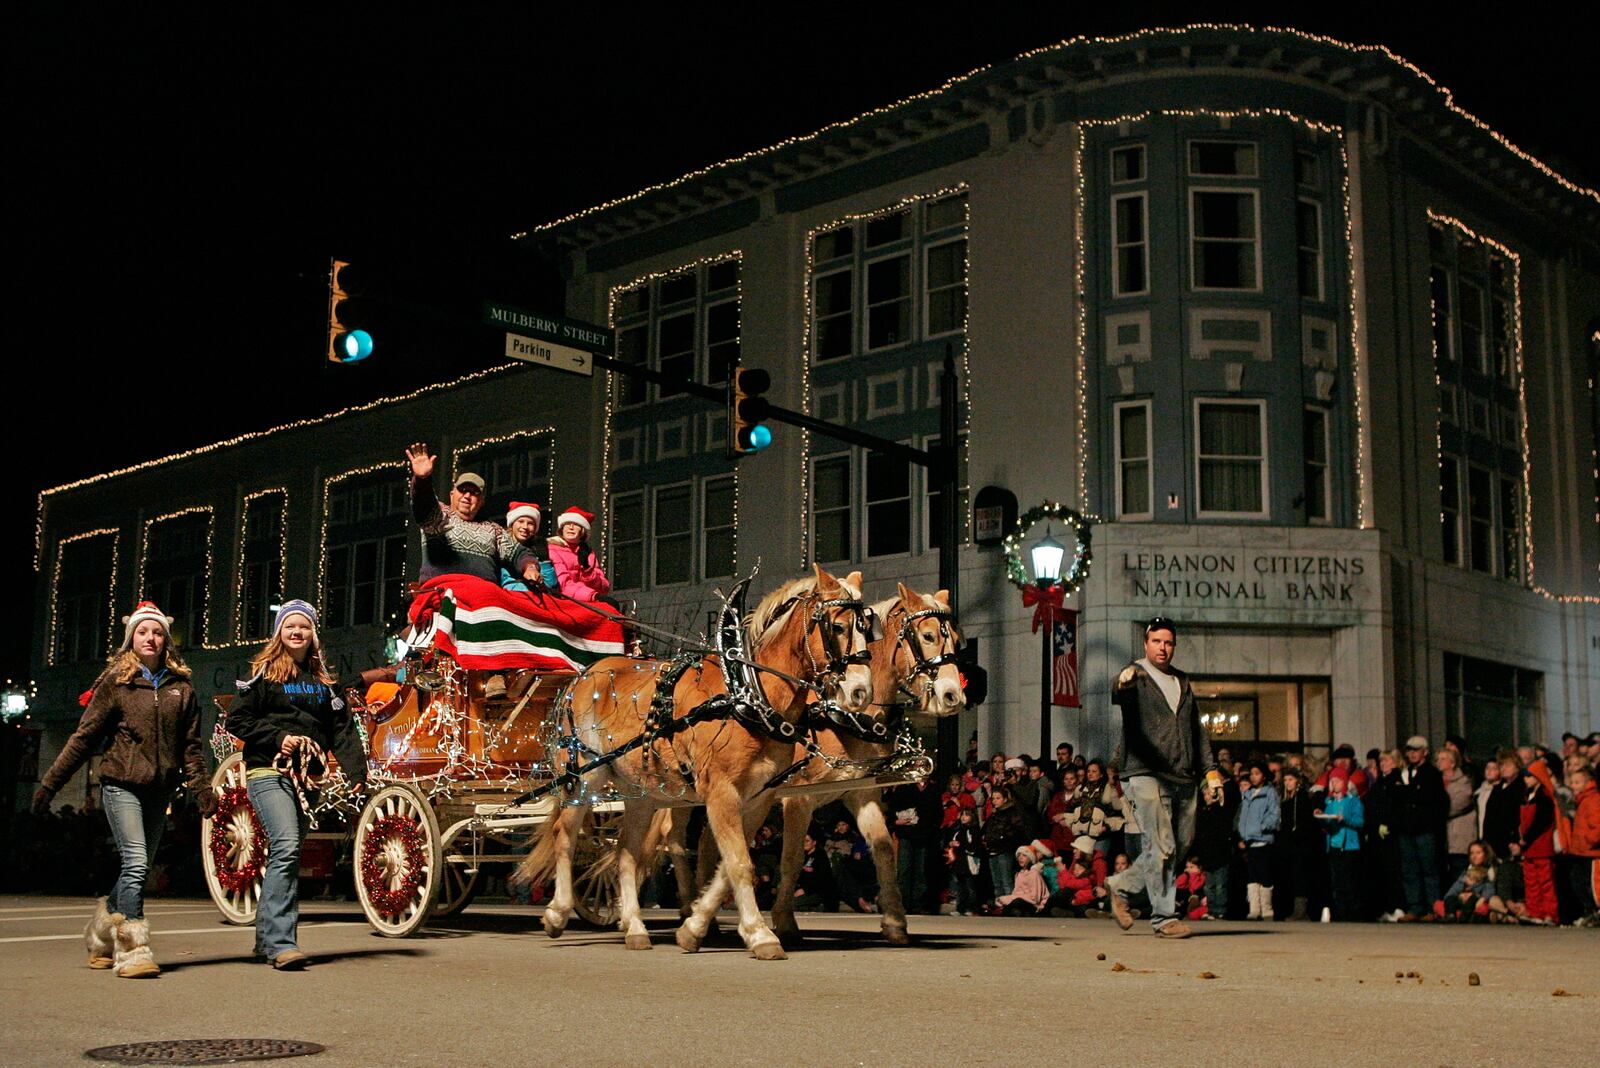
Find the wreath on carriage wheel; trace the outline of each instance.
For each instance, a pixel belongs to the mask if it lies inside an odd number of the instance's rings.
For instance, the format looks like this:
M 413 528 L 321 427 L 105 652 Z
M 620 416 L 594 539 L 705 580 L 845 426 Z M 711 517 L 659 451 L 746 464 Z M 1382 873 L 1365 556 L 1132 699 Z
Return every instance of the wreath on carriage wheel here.
M 211 851 L 217 884 L 231 895 L 250 889 L 261 874 L 262 867 L 261 860 L 267 856 L 268 845 L 263 824 L 253 813 L 249 823 L 251 830 L 250 860 L 236 867 L 228 855 L 232 844 L 229 833 L 235 815 L 242 809 L 250 810 L 247 791 L 241 785 L 219 792 L 208 844 Z
M 421 882 L 420 876 L 425 866 L 422 837 L 415 819 L 401 814 L 390 814 L 378 818 L 366 838 L 360 859 L 360 877 L 372 907 L 378 914 L 386 916 L 399 914 L 411 903 Z M 391 889 L 387 885 L 389 873 L 380 859 L 390 841 L 398 841 L 405 859 L 405 869 L 398 886 Z

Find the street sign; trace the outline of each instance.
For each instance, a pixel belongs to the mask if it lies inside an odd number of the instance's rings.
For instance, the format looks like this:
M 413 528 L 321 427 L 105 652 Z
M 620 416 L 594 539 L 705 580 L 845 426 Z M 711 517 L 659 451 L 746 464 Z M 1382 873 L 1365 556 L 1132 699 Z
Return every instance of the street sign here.
M 593 376 L 593 360 L 590 353 L 582 350 L 512 333 L 506 333 L 505 355 L 510 358 L 540 364 L 571 373 Z
M 591 353 L 614 354 L 614 331 L 593 324 L 551 315 L 536 313 L 513 307 L 485 301 L 483 307 L 483 319 L 486 324 L 516 334 Z

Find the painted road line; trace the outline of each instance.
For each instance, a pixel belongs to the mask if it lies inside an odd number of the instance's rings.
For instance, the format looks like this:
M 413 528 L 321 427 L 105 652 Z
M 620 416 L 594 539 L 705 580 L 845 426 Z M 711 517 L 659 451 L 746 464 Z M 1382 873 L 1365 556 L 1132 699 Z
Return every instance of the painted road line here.
M 216 926 L 196 929 L 161 930 L 156 933 L 163 938 L 181 935 L 231 933 L 240 933 L 252 929 L 248 927 L 226 925 L 219 922 Z M 0 938 L 0 944 L 38 942 L 60 940 L 82 940 L 83 934 L 29 936 Z M 340 927 L 367 927 L 366 921 L 341 921 L 321 923 L 302 921 L 298 926 L 303 929 L 314 928 L 322 929 Z

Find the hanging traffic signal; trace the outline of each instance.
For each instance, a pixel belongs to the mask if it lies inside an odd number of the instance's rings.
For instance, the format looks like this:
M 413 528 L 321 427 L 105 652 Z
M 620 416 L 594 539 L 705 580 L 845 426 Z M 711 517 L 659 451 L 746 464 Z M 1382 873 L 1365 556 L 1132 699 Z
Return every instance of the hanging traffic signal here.
M 762 394 L 770 388 L 771 380 L 768 371 L 760 369 L 742 369 L 735 366 L 729 378 L 728 391 L 729 423 L 729 452 L 733 457 L 757 452 L 769 446 L 773 440 L 771 431 L 764 423 L 770 413 L 770 403 Z
M 350 278 L 346 277 L 350 264 L 334 259 L 331 263 L 329 281 L 328 342 L 327 359 L 336 363 L 353 363 L 367 358 L 373 350 L 373 340 L 369 332 L 357 325 L 363 318 L 362 302 L 349 291 Z

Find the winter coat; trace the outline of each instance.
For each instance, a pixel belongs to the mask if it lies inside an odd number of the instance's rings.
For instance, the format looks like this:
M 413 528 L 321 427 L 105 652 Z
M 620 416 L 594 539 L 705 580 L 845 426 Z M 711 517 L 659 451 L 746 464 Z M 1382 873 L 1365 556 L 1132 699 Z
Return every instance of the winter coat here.
M 283 683 L 273 682 L 260 675 L 238 684 L 239 693 L 228 709 L 226 731 L 243 741 L 246 769 L 270 768 L 287 734 L 310 737 L 337 761 L 345 777 L 353 783 L 365 782 L 367 771 L 366 757 L 353 715 L 342 697 L 331 687 L 305 674 Z
M 1107 780 L 1096 786 L 1081 785 L 1072 802 L 1070 828 L 1074 836 L 1085 835 L 1097 840 L 1103 839 L 1110 833 L 1122 829 L 1124 824 L 1115 790 Z
M 108 669 L 97 682 L 77 728 L 41 780 L 41 787 L 54 795 L 92 754 L 106 747 L 98 769 L 100 780 L 130 787 L 157 786 L 171 788 L 181 778 L 194 789 L 207 782 L 199 736 L 199 706 L 190 681 L 167 669 L 156 688 L 141 672 L 126 682 L 114 681 Z
M 1141 665 L 1131 664 L 1134 676 L 1127 686 L 1114 688 L 1112 700 L 1122 711 L 1123 735 L 1122 757 L 1117 763 L 1124 779 L 1142 775 L 1156 776 L 1172 785 L 1191 786 L 1214 764 L 1187 674 L 1174 668 L 1167 671 L 1179 681 L 1180 695 L 1176 711 L 1169 704 L 1159 685 Z
M 1576 809 L 1572 824 L 1572 835 L 1566 851 L 1571 855 L 1592 858 L 1600 858 L 1600 790 L 1591 782 L 1576 798 Z
M 1443 831 L 1449 803 L 1440 771 L 1431 764 L 1425 762 L 1417 766 L 1400 769 L 1397 776 L 1394 795 L 1395 809 L 1393 831 L 1406 835 L 1438 834 Z
M 1519 836 L 1520 810 L 1524 791 L 1519 777 L 1500 781 L 1491 788 L 1484 805 L 1483 823 L 1480 837 L 1501 857 L 1509 857 L 1509 844 Z
M 1233 851 L 1234 831 L 1240 802 L 1237 784 L 1230 778 L 1223 783 L 1222 800 L 1216 804 L 1209 803 L 1202 794 L 1196 809 L 1195 837 L 1193 849 L 1203 868 L 1214 871 L 1226 869 Z
M 1045 816 L 1048 828 L 1049 842 L 1058 855 L 1065 856 L 1069 854 L 1075 835 L 1072 826 L 1076 801 L 1063 790 L 1057 790 L 1047 805 Z
M 1446 853 L 1464 856 L 1476 836 L 1477 812 L 1476 799 L 1471 780 L 1467 774 L 1458 770 L 1453 779 L 1442 780 L 1448 800 L 1446 831 Z
M 1520 809 L 1519 838 L 1522 859 L 1527 860 L 1552 859 L 1555 854 L 1555 809 L 1553 797 L 1540 785 L 1525 793 Z
M 1280 810 L 1279 799 L 1275 789 L 1269 783 L 1258 787 L 1252 787 L 1243 792 L 1238 813 L 1236 829 L 1239 838 L 1248 844 L 1260 842 L 1272 843 L 1280 824 Z
M 612 588 L 596 556 L 586 543 L 574 547 L 558 536 L 548 539 L 548 557 L 555 570 L 562 594 L 577 600 L 592 601 L 609 593 Z
M 1324 848 L 1321 824 L 1314 816 L 1315 807 L 1310 792 L 1302 787 L 1293 795 L 1285 795 L 1280 800 L 1279 828 L 1275 837 L 1278 847 L 1290 855 L 1292 863 L 1299 869 L 1309 868 Z
M 1358 797 L 1364 797 L 1370 788 L 1371 783 L 1365 770 L 1361 768 L 1350 768 L 1345 772 L 1347 780 L 1346 790 L 1353 793 Z M 1321 773 L 1316 780 L 1315 785 L 1321 791 L 1326 791 L 1328 779 L 1335 769 L 1330 766 Z
M 916 784 L 905 784 L 894 788 L 885 795 L 883 806 L 889 815 L 891 830 L 900 839 L 923 845 L 933 843 L 940 833 L 944 809 L 939 794 L 932 789 Z
M 1013 884 L 1013 893 L 996 898 L 995 904 L 1002 907 L 1016 900 L 1024 901 L 1037 910 L 1043 907 L 1051 896 L 1043 875 L 1038 865 L 1033 865 L 1017 872 Z
M 803 890 L 806 898 L 815 900 L 819 899 L 826 903 L 838 901 L 839 893 L 832 869 L 824 850 L 819 846 L 803 856 L 800 870 L 797 876 L 797 890 Z
M 995 810 L 984 826 L 982 833 L 985 846 L 990 855 L 1012 855 L 1018 847 L 1028 843 L 1033 836 L 1027 832 L 1024 812 L 1013 802 Z
M 1343 820 L 1329 819 L 1324 821 L 1324 830 L 1327 835 L 1327 847 L 1328 851 L 1359 851 L 1361 847 L 1360 833 L 1365 821 L 1364 805 L 1360 797 L 1347 793 L 1338 798 L 1327 798 L 1322 809 L 1327 816 L 1342 816 Z

